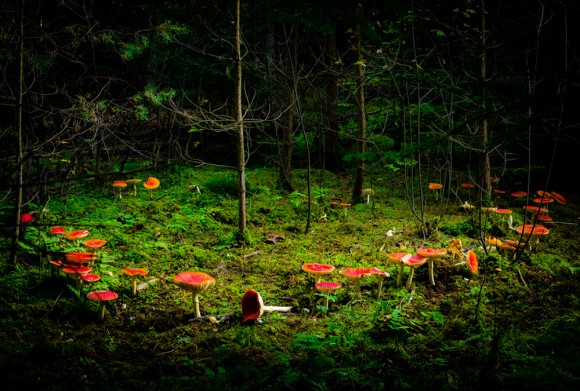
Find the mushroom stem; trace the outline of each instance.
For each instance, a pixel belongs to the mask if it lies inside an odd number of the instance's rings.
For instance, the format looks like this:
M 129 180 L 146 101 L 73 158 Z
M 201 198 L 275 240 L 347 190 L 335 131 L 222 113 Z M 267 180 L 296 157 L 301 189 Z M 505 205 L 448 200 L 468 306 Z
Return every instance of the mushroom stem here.
M 384 278 L 383 276 L 379 276 L 378 287 L 377 298 L 381 298 L 380 297 L 382 293 L 383 282 Z
M 402 279 L 403 272 L 404 266 L 405 265 L 401 263 L 399 266 L 399 271 L 397 281 L 397 287 L 400 287 Z
M 200 318 L 201 316 L 199 306 L 199 295 L 197 292 L 193 292 L 193 299 L 194 303 L 195 315 L 196 318 Z
M 136 275 L 134 276 L 132 276 L 132 296 L 136 296 L 137 286 L 137 284 Z
M 356 279 L 354 282 L 355 286 L 355 296 L 358 300 L 359 299 L 363 296 L 361 296 L 360 279 Z
M 414 271 L 415 267 L 411 266 L 410 268 L 409 275 L 407 280 L 406 287 L 408 290 L 412 286 L 412 282 L 414 274 Z
M 428 264 L 429 277 L 431 285 L 435 285 L 434 274 L 434 259 L 429 257 Z
M 291 306 L 264 306 L 262 307 L 264 312 L 275 312 L 273 311 L 280 312 L 290 312 L 292 308 Z
M 98 312 L 98 319 L 103 320 L 104 318 L 105 306 L 105 302 L 101 300 Z

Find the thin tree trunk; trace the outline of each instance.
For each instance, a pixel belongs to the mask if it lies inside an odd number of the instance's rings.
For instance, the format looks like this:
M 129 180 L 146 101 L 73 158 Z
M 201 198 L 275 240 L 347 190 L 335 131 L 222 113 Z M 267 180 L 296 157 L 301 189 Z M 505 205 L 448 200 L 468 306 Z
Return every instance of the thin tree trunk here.
M 481 60 L 480 64 L 481 72 L 481 79 L 483 86 L 482 92 L 483 94 L 482 104 L 481 108 L 483 112 L 483 117 L 480 123 L 482 142 L 483 149 L 479 157 L 481 181 L 482 188 L 485 192 L 487 196 L 491 196 L 492 185 L 491 182 L 491 168 L 488 142 L 489 144 L 489 125 L 486 111 L 487 109 L 487 92 L 485 87 L 487 75 L 486 63 L 487 59 L 486 46 L 486 14 L 485 1 L 481 0 Z
M 364 154 L 366 146 L 366 124 L 365 103 L 364 80 L 364 68 L 363 55 L 360 29 L 357 29 L 357 37 L 358 59 L 356 66 L 357 72 L 357 104 L 358 124 L 357 147 L 357 154 L 355 178 L 352 195 L 352 203 L 357 204 L 361 202 L 361 195 L 364 177 Z
M 244 131 L 242 111 L 242 69 L 241 46 L 241 30 L 240 26 L 241 0 L 236 0 L 236 14 L 235 29 L 236 33 L 235 40 L 235 61 L 236 65 L 235 82 L 235 96 L 234 101 L 237 138 L 237 157 L 238 179 L 238 227 L 241 235 L 244 236 L 246 229 L 246 199 L 245 166 L 245 148 Z
M 20 1 L 19 24 L 19 77 L 17 111 L 18 145 L 17 164 L 18 168 L 18 185 L 16 197 L 15 208 L 16 214 L 10 258 L 10 262 L 15 265 L 17 261 L 17 250 L 20 237 L 21 217 L 21 211 L 23 200 L 23 112 L 23 107 L 24 65 L 24 0 Z
M 332 33 L 327 37 L 326 54 L 328 67 L 327 96 L 326 116 L 327 122 L 327 127 L 324 134 L 324 168 L 334 172 L 340 170 L 340 159 L 338 155 L 338 136 L 339 132 L 337 108 L 337 89 L 338 80 L 336 66 L 337 57 L 336 40 L 336 25 L 333 23 Z

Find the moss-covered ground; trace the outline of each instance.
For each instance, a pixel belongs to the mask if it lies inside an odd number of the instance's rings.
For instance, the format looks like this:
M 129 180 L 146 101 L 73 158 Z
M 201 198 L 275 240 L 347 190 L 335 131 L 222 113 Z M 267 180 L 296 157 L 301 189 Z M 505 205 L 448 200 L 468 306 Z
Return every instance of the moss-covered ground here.
M 552 204 L 549 212 L 556 222 L 548 226 L 551 232 L 532 250 L 526 249 L 516 260 L 481 246 L 483 237 L 518 238 L 500 216 L 464 212 L 458 207 L 466 195 L 436 201 L 431 192 L 413 200 L 416 213 L 423 206 L 426 225 L 420 224 L 396 179 L 376 179 L 372 184 L 375 194 L 370 201 L 347 209 L 330 207 L 333 199 L 349 200 L 351 184 L 347 178 L 320 171 L 312 172 L 312 221 L 307 233 L 308 200 L 304 170 L 295 172 L 296 193 L 286 194 L 276 191 L 274 171 L 263 169 L 248 170 L 248 228 L 243 245 L 238 239 L 236 185 L 234 172 L 205 168 L 143 173 L 160 179 L 162 185 L 150 193 L 139 184 L 135 197 L 128 186 L 119 200 L 110 184 L 81 183 L 50 190 L 50 200 L 27 205 L 36 220 L 25 228 L 17 266 L 9 265 L 7 252 L 0 270 L 0 388 L 7 390 L 285 390 L 302 389 L 325 390 L 482 390 L 580 390 L 580 219 L 574 195 L 568 195 L 569 205 Z M 417 268 L 412 286 L 404 287 L 409 269 L 405 267 L 402 286 L 396 287 L 398 268 L 386 259 L 391 252 L 414 252 L 417 247 L 446 248 L 458 236 L 465 247 L 473 245 L 479 260 L 479 273 L 474 276 L 463 259 L 444 258 L 435 264 L 435 286 L 429 283 L 427 265 Z M 49 233 L 54 226 L 91 231 L 88 237 L 108 240 L 91 267 L 102 279 L 77 291 L 74 280 L 49 263 L 72 251 L 87 251 L 80 245 Z M 173 277 L 181 271 L 202 271 L 217 279 L 214 287 L 200 294 L 202 318 L 195 321 L 191 294 L 173 284 Z M 261 324 L 241 325 L 241 297 L 249 287 L 261 293 L 266 305 L 292 306 L 292 312 L 264 314 Z M 343 283 L 342 288 L 329 296 L 329 309 L 324 308 L 325 296 L 315 291 L 313 278 L 300 269 L 304 263 L 325 263 L 337 267 L 326 279 Z M 352 284 L 339 273 L 347 267 L 374 267 L 390 272 L 381 296 L 377 297 L 377 277 L 362 280 L 362 298 L 356 300 Z M 86 299 L 88 291 L 106 289 L 117 291 L 119 298 L 106 304 L 104 320 L 98 320 L 98 304 Z M 125 267 L 145 267 L 150 274 L 139 278 L 138 294 L 133 298 L 129 278 L 120 271 Z M 512 209 L 516 226 L 523 221 L 522 203 L 506 197 L 495 201 L 500 206 Z M 9 246 L 10 230 L 5 229 L 4 249 Z M 9 208 L 2 220 L 9 222 Z

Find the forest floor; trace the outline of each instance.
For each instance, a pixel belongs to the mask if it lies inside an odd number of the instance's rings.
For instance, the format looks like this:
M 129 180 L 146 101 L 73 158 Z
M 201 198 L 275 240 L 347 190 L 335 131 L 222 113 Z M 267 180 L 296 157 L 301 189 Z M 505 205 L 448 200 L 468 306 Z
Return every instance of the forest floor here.
M 577 195 L 567 194 L 568 205 L 550 204 L 550 233 L 541 238 L 538 245 L 521 253 L 517 259 L 482 244 L 483 237 L 519 238 L 500 215 L 464 211 L 459 206 L 469 198 L 477 206 L 476 195 L 460 188 L 439 199 L 425 189 L 423 203 L 417 196 L 410 202 L 397 178 L 377 179 L 370 185 L 375 193 L 370 202 L 348 207 L 331 208 L 331 200 L 349 201 L 351 185 L 349 178 L 318 170 L 312 176 L 312 221 L 305 234 L 308 212 L 307 189 L 300 185 L 292 195 L 275 191 L 275 172 L 265 169 L 248 170 L 247 227 L 246 245 L 238 245 L 235 172 L 207 168 L 144 173 L 160 179 L 162 186 L 150 192 L 139 183 L 135 197 L 129 185 L 118 198 L 110 184 L 98 187 L 93 183 L 67 184 L 47 201 L 27 204 L 35 220 L 26 226 L 17 267 L 2 261 L 0 273 L 0 382 L 4 390 L 204 390 L 225 389 L 402 390 L 406 389 L 461 390 L 576 390 L 580 389 L 580 213 Z M 434 263 L 435 285 L 430 284 L 427 264 L 417 268 L 411 286 L 405 287 L 410 268 L 405 267 L 401 286 L 397 286 L 398 266 L 388 260 L 389 253 L 414 252 L 418 247 L 446 248 L 458 237 L 465 247 L 472 246 L 479 261 L 479 273 L 473 274 L 464 258 L 454 259 L 448 255 Z M 105 239 L 108 243 L 98 251 L 91 270 L 102 279 L 76 287 L 76 281 L 49 262 L 63 259 L 66 252 L 87 251 L 78 241 L 68 241 L 49 232 L 54 226 L 91 232 L 85 239 Z M 203 271 L 216 279 L 216 285 L 200 294 L 201 319 L 195 319 L 192 294 L 179 288 L 173 281 L 175 274 L 186 271 Z M 266 305 L 290 306 L 292 311 L 265 313 L 259 323 L 241 325 L 241 298 L 250 287 L 260 293 Z M 336 267 L 324 280 L 341 282 L 342 288 L 326 296 L 314 289 L 314 278 L 300 268 L 306 263 L 325 263 Z M 355 297 L 354 285 L 340 273 L 349 267 L 376 267 L 389 273 L 379 297 L 377 276 L 361 280 L 361 298 Z M 498 207 L 513 209 L 514 226 L 522 224 L 524 201 L 504 196 L 494 200 Z M 105 304 L 104 320 L 98 318 L 99 304 L 86 298 L 88 291 L 113 290 L 119 297 Z M 148 274 L 139 278 L 136 297 L 132 295 L 130 279 L 120 269 L 128 267 L 147 268 Z M 296 171 L 294 183 L 307 183 L 304 170 Z M 2 247 L 8 249 L 11 231 L 6 227 Z M 10 208 L 3 208 L 1 218 L 9 224 Z M 424 216 L 425 226 L 415 216 Z

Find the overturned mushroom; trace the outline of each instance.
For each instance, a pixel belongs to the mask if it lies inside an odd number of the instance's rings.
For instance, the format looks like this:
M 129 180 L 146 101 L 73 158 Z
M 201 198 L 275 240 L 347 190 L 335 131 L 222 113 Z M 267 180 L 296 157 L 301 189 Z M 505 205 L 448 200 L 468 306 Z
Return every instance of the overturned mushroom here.
M 242 324 L 248 324 L 261 321 L 261 317 L 264 312 L 272 312 L 276 311 L 281 312 L 290 312 L 293 307 L 269 306 L 265 306 L 261 295 L 256 291 L 250 288 L 245 293 L 242 298 L 241 305 L 242 303 Z

